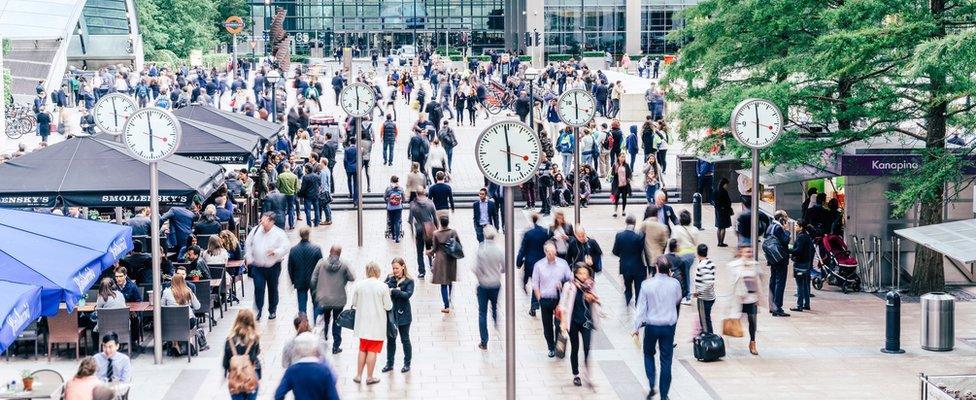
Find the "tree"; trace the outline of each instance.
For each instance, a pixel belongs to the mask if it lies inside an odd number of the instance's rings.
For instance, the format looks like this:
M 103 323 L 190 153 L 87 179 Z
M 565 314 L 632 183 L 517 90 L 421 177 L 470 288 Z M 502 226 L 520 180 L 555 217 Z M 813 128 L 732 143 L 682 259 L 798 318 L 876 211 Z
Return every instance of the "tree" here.
M 878 136 L 896 136 L 920 140 L 924 161 L 919 172 L 895 178 L 898 188 L 886 194 L 896 215 L 904 215 L 917 207 L 920 226 L 942 222 L 942 206 L 953 198 L 962 179 L 961 168 L 967 164 L 967 152 L 946 149 L 945 142 L 948 130 L 974 127 L 974 106 L 963 101 L 965 96 L 976 92 L 976 37 L 970 16 L 976 13 L 976 2 L 963 0 L 705 0 L 685 12 L 686 26 L 672 35 L 671 40 L 687 42 L 665 78 L 672 99 L 683 102 L 678 112 L 679 134 L 701 152 L 717 148 L 739 156 L 748 152 L 726 134 L 699 136 L 704 129 L 725 129 L 731 109 L 745 97 L 765 97 L 788 110 L 787 128 L 781 141 L 762 153 L 764 161 L 779 167 L 824 163 L 827 154 L 835 154 L 851 143 Z M 916 254 L 912 294 L 944 289 L 942 256 L 919 245 Z
M 150 59 L 158 50 L 168 50 L 180 57 L 187 57 L 190 51 L 195 49 L 206 50 L 216 45 L 216 34 L 220 26 L 216 4 L 209 0 L 137 0 L 138 17 L 146 49 Z

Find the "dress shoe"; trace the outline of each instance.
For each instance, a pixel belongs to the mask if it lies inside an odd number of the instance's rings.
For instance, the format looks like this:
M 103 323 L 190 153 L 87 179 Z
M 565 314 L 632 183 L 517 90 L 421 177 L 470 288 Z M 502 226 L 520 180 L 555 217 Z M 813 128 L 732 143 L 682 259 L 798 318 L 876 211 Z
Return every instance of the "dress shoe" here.
M 340 348 L 334 348 L 332 351 L 333 354 L 338 354 L 342 352 L 342 349 Z
M 391 365 L 385 365 L 381 370 L 381 372 L 385 373 L 389 372 L 393 370 L 393 366 Z
M 410 371 L 410 366 L 411 365 L 407 364 L 401 369 L 401 373 L 406 373 Z
M 260 312 L 259 311 L 256 315 L 256 321 L 260 321 L 262 318 L 262 313 Z
M 268 315 L 269 320 L 273 320 L 276 319 L 276 313 L 269 313 L 269 317 Z
M 573 384 L 578 387 L 583 385 L 582 384 L 580 377 L 577 376 L 573 378 Z
M 548 353 L 548 357 L 550 358 L 554 358 L 556 355 L 555 351 L 554 350 L 550 350 Z
M 487 350 L 487 344 L 481 343 L 479 343 L 478 348 L 482 350 Z
M 749 344 L 749 350 L 752 355 L 758 355 L 758 351 L 756 342 L 754 341 L 750 341 Z
M 790 314 L 780 311 L 776 312 L 774 312 L 773 311 L 772 316 L 777 317 L 790 317 Z
M 532 317 L 536 317 L 536 311 L 534 309 L 530 309 L 529 314 Z
M 801 308 L 797 307 L 795 308 L 790 308 L 791 311 L 797 312 L 801 312 L 804 310 Z

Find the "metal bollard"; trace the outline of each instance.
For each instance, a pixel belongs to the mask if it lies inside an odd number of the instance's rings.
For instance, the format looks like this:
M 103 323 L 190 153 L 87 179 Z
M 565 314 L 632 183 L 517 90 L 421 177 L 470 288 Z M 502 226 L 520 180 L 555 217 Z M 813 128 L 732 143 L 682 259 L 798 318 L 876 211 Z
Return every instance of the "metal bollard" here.
M 901 308 L 900 296 L 895 290 L 891 290 L 886 295 L 886 323 L 885 332 L 886 330 L 885 347 L 880 351 L 887 354 L 901 354 L 905 352 L 900 346 L 900 306 Z
M 694 193 L 693 197 L 692 206 L 693 224 L 696 228 L 701 229 L 702 211 L 702 195 L 699 193 Z

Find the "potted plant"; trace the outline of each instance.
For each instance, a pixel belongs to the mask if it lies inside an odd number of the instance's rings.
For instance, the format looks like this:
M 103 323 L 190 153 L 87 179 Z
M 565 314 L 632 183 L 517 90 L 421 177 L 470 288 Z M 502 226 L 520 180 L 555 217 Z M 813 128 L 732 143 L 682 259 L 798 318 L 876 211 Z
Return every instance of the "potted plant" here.
M 26 369 L 21 372 L 23 387 L 23 391 L 32 391 L 32 387 L 34 379 L 31 371 Z
M 200 280 L 201 276 L 202 276 L 200 272 L 201 271 L 195 270 L 191 270 L 188 275 L 190 276 L 191 280 L 195 282 Z

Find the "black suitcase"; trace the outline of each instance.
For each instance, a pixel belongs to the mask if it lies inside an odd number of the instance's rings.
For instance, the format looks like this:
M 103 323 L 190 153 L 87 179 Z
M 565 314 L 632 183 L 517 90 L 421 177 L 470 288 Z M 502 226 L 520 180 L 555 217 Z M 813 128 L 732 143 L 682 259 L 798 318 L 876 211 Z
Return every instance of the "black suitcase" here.
M 709 362 L 718 360 L 726 355 L 725 345 L 722 337 L 707 330 L 707 326 L 704 320 L 704 301 L 697 300 L 701 326 L 703 332 L 693 339 L 693 345 L 694 357 L 698 360 L 704 362 Z

